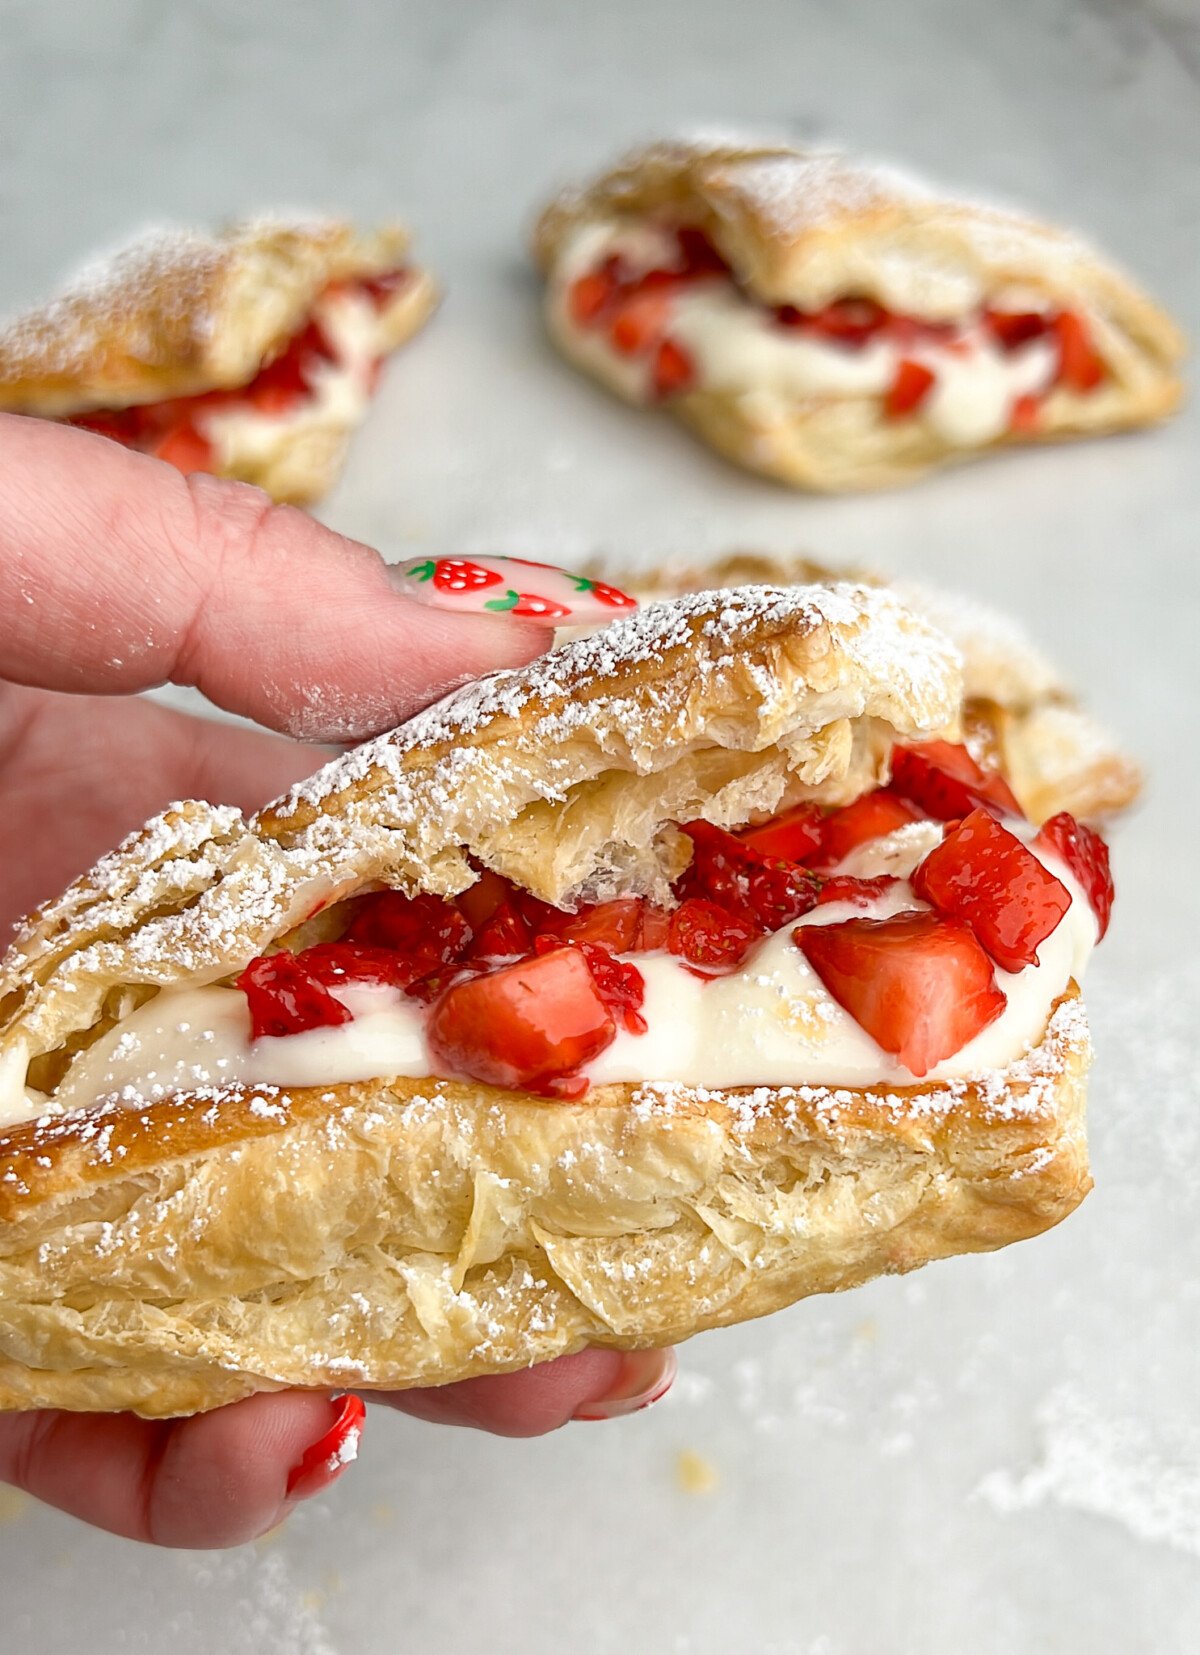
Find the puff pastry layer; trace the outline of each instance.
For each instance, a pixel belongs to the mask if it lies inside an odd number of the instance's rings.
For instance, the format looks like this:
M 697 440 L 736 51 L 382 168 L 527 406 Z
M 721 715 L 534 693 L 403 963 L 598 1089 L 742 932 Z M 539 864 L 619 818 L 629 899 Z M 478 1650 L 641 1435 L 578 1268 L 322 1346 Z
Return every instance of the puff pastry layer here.
M 180 804 L 135 835 L 28 922 L 0 970 L 0 1085 L 7 1099 L 30 1083 L 47 1096 L 44 1115 L 0 1131 L 0 1404 L 181 1414 L 282 1385 L 398 1388 L 511 1369 L 595 1343 L 631 1348 L 672 1340 L 956 1252 L 996 1247 L 1044 1229 L 1068 1214 L 1089 1188 L 1083 1118 L 1088 1037 L 1075 985 L 1068 984 L 1034 1047 L 998 1073 L 902 1088 L 755 1087 L 716 1092 L 694 1084 L 612 1085 L 571 1104 L 456 1080 L 386 1080 L 314 1088 L 220 1087 L 155 1100 L 111 1099 L 55 1116 L 52 1095 L 76 1055 L 160 989 L 228 981 L 257 953 L 318 938 L 344 898 L 378 886 L 454 895 L 489 867 L 559 906 L 631 892 L 663 898 L 681 863 L 675 822 L 697 816 L 732 825 L 802 798 L 844 803 L 885 777 L 895 740 L 958 733 L 963 685 L 955 647 L 885 590 L 844 585 L 707 592 L 655 605 L 526 667 L 460 691 L 398 731 L 349 754 L 248 823 L 235 810 Z
M 281 500 L 309 504 L 329 490 L 339 473 L 350 437 L 365 410 L 376 363 L 422 327 L 436 303 L 436 287 L 427 273 L 408 262 L 409 234 L 395 223 L 362 234 L 344 221 L 258 221 L 233 226 L 213 236 L 181 231 L 151 234 L 99 265 L 58 298 L 0 328 L 0 409 L 55 418 L 111 416 L 114 433 L 122 429 L 119 412 L 220 393 L 243 393 L 298 340 L 328 297 L 375 290 L 354 323 L 354 364 L 339 360 L 338 341 L 317 340 L 318 377 L 331 367 L 352 368 L 353 383 L 337 395 L 309 395 L 272 417 L 231 423 L 226 408 L 173 408 L 201 427 L 222 415 L 212 459 L 201 467 L 257 484 Z
M 554 340 L 570 359 L 634 402 L 659 402 L 731 460 L 804 489 L 843 490 L 892 486 L 985 447 L 1111 432 L 1163 419 L 1179 402 L 1182 339 L 1173 322 L 1125 276 L 1078 238 L 1024 216 L 946 197 L 894 172 L 835 154 L 768 145 L 677 141 L 638 149 L 590 183 L 567 191 L 545 209 L 533 234 L 534 255 L 547 281 L 547 319 Z M 703 279 L 674 294 L 674 319 L 664 318 L 638 278 L 647 268 L 661 293 L 662 268 L 682 263 Z M 603 282 L 625 281 L 619 321 L 603 307 Z M 662 241 L 680 228 L 709 246 L 671 251 Z M 581 275 L 601 287 L 572 290 Z

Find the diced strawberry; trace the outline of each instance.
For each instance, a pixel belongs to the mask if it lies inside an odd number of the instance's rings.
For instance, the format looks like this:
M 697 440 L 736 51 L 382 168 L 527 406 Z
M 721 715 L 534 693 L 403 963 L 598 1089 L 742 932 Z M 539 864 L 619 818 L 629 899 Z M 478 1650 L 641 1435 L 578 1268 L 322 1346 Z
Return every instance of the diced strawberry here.
M 668 948 L 670 929 L 670 914 L 665 910 L 648 902 L 643 904 L 639 934 L 635 946 L 635 952 L 645 952 L 662 950 Z
M 393 949 L 342 941 L 314 945 L 295 956 L 313 979 L 327 987 L 350 983 L 407 988 L 413 980 L 410 961 Z
M 474 884 L 454 898 L 457 907 L 466 919 L 473 932 L 479 932 L 503 901 L 512 897 L 513 888 L 507 880 L 489 869 L 481 869 Z
M 995 983 L 991 961 L 969 929 L 928 912 L 905 911 L 885 919 L 855 918 L 832 924 L 797 927 L 792 936 L 832 996 L 887 1053 L 918 1078 L 962 1048 L 1002 1013 L 1007 998 Z
M 604 1002 L 614 1017 L 630 1034 L 639 1035 L 646 1032 L 647 1024 L 640 1011 L 644 1001 L 645 984 L 641 972 L 629 962 L 616 959 L 608 948 L 594 942 L 584 941 L 576 944 L 583 952 Z
M 911 881 L 915 892 L 943 915 L 968 925 L 984 948 L 1003 969 L 1014 972 L 1038 963 L 1037 948 L 1055 929 L 1071 904 L 1069 892 L 1025 845 L 984 808 L 977 808 L 947 834 L 916 869 Z
M 637 946 L 642 927 L 642 902 L 635 898 L 625 898 L 583 907 L 574 914 L 563 914 L 553 933 L 565 941 L 598 944 L 615 953 L 632 952 Z
M 668 945 L 669 951 L 696 966 L 732 969 L 739 964 L 761 933 L 747 917 L 703 898 L 687 898 L 670 915 Z
M 668 338 L 662 341 L 655 356 L 653 376 L 653 388 L 655 396 L 662 398 L 681 393 L 691 387 L 695 379 L 695 369 L 693 361 L 686 351 L 674 341 Z
M 728 270 L 728 266 L 705 232 L 695 227 L 680 227 L 676 233 L 683 265 L 683 273 L 690 277 L 722 274 Z
M 1010 414 L 1009 427 L 1011 431 L 1026 434 L 1037 431 L 1041 422 L 1041 398 L 1033 394 L 1023 394 L 1014 400 Z
M 964 746 L 944 741 L 936 740 L 898 747 L 893 750 L 891 789 L 911 801 L 931 817 L 946 821 L 961 819 L 979 804 L 1020 815 L 1021 808 L 1003 776 L 998 771 L 982 769 Z
M 1044 823 L 1033 843 L 1059 856 L 1082 887 L 1094 911 L 1098 925 L 1098 940 L 1103 938 L 1109 926 L 1114 893 L 1107 845 L 1101 836 L 1085 825 L 1080 823 L 1068 812 L 1061 812 Z
M 807 322 L 813 331 L 839 344 L 853 348 L 860 348 L 887 325 L 889 317 L 887 311 L 873 299 L 859 296 L 839 299 L 808 315 Z
M 669 320 L 672 306 L 672 294 L 667 287 L 648 286 L 632 291 L 620 298 L 609 326 L 609 337 L 614 348 L 621 354 L 634 356 L 648 353 L 661 338 Z
M 898 877 L 886 874 L 873 877 L 861 877 L 845 875 L 829 877 L 822 884 L 817 900 L 818 905 L 842 901 L 861 907 L 866 907 L 885 894 L 898 883 Z
M 739 830 L 737 837 L 741 843 L 766 856 L 797 862 L 806 862 L 821 845 L 821 812 L 814 804 L 801 803 L 761 824 Z
M 1054 318 L 1053 328 L 1057 338 L 1060 357 L 1058 379 L 1072 391 L 1086 393 L 1096 388 L 1105 377 L 1105 365 L 1093 346 L 1088 326 L 1075 312 L 1063 311 Z
M 470 959 L 487 960 L 525 954 L 532 945 L 532 934 L 527 923 L 512 900 L 506 898 L 496 908 L 474 938 L 469 951 Z
M 904 417 L 916 411 L 930 392 L 935 382 L 935 374 L 929 368 L 909 358 L 903 358 L 898 364 L 894 380 L 884 399 L 884 411 L 888 418 Z
M 863 795 L 849 805 L 834 811 L 823 819 L 820 826 L 820 856 L 812 858 L 814 865 L 820 868 L 833 868 L 860 845 L 888 834 L 921 818 L 915 806 L 889 789 L 881 788 Z
M 1029 342 L 1042 337 L 1048 330 L 1050 323 L 1046 316 L 1036 311 L 1014 312 L 1004 312 L 988 309 L 983 312 L 983 324 L 998 346 L 1005 352 L 1013 352 Z
M 579 276 L 571 283 L 567 293 L 567 306 L 572 322 L 581 327 L 590 327 L 600 318 L 616 291 L 616 283 L 601 271 L 592 271 Z
M 269 956 L 260 956 L 251 961 L 237 980 L 237 986 L 245 993 L 251 1017 L 252 1038 L 279 1037 L 300 1033 L 316 1027 L 341 1025 L 351 1021 L 351 1013 L 306 968 L 300 959 L 286 951 Z
M 815 906 L 820 882 L 806 867 L 794 862 L 766 856 L 736 836 L 701 820 L 683 825 L 693 844 L 693 861 L 678 884 L 681 896 L 700 896 L 724 908 L 741 913 L 763 931 L 774 931 Z
M 411 898 L 397 891 L 382 891 L 365 898 L 345 934 L 343 941 L 395 951 L 404 964 L 408 982 L 414 982 L 461 958 L 471 938 L 471 928 L 455 904 L 427 893 Z
M 156 457 L 171 465 L 185 475 L 212 470 L 216 459 L 212 445 L 195 427 L 190 421 L 184 420 L 172 427 L 155 445 L 152 451 Z
M 566 945 L 450 986 L 432 1007 L 425 1030 L 429 1048 L 442 1072 L 465 1075 L 495 1086 L 561 1095 L 566 1081 L 568 1095 L 578 1095 L 582 1088 L 570 1080 L 613 1041 L 617 1026 L 582 950 Z
M 799 864 L 781 861 L 772 861 L 750 873 L 748 877 L 744 907 L 764 932 L 772 932 L 791 922 L 812 909 L 818 901 L 821 883 L 816 874 Z

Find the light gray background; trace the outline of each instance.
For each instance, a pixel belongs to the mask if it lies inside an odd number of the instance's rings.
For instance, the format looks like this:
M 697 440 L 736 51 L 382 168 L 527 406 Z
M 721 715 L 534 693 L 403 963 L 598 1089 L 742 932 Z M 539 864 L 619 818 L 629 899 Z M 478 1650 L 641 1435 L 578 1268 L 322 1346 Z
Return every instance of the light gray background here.
M 960 1260 L 691 1344 L 672 1398 L 624 1425 L 576 1426 L 537 1444 L 498 1443 L 372 1414 L 362 1461 L 279 1539 L 235 1554 L 157 1555 L 128 1546 L 0 1495 L 0 1646 L 45 1654 L 169 1651 L 174 1655 L 391 1655 L 395 1651 L 769 1652 L 779 1655 L 1192 1651 L 1200 1607 L 1200 1255 L 1196 1242 L 1198 901 L 1197 420 L 1191 412 L 1160 434 L 998 459 L 891 495 L 820 502 L 738 475 L 661 420 L 622 409 L 556 361 L 542 342 L 521 234 L 544 192 L 635 138 L 676 126 L 754 125 L 845 141 L 1077 223 L 1133 268 L 1194 332 L 1200 331 L 1200 42 L 1194 5 L 1072 0 L 741 0 L 564 6 L 545 0 L 410 3 L 0 0 L 0 301 L 29 301 L 83 254 L 137 223 L 291 204 L 408 215 L 449 296 L 430 330 L 396 361 L 326 519 L 398 555 L 414 546 L 572 557 L 604 549 L 639 558 L 767 544 L 919 573 L 999 602 L 1022 616 L 1150 766 L 1149 799 L 1119 838 L 1119 916 L 1088 985 L 1098 1050 L 1092 1101 L 1096 1194 L 1060 1232 L 991 1258 Z M 720 1482 L 704 1497 L 678 1487 L 675 1456 L 686 1447 L 710 1461 Z

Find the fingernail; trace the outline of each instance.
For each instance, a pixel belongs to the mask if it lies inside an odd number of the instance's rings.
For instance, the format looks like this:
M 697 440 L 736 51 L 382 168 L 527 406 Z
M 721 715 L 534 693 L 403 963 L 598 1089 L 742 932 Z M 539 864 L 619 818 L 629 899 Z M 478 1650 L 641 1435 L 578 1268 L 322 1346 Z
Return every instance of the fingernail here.
M 331 1484 L 357 1456 L 365 1415 L 365 1407 L 358 1395 L 348 1394 L 338 1399 L 338 1412 L 329 1430 L 306 1450 L 300 1460 L 289 1472 L 286 1488 L 287 1498 L 298 1500 L 309 1498 Z
M 643 1410 L 661 1399 L 669 1390 L 677 1374 L 678 1366 L 675 1351 L 670 1348 L 665 1350 L 631 1352 L 625 1353 L 614 1385 L 604 1397 L 584 1402 L 572 1417 L 580 1421 L 596 1421 L 621 1417 Z
M 636 600 L 614 586 L 543 563 L 511 557 L 484 556 L 469 558 L 423 558 L 392 565 L 388 575 L 397 590 L 421 603 L 461 613 L 519 617 L 552 626 L 585 624 L 608 620 L 637 608 Z

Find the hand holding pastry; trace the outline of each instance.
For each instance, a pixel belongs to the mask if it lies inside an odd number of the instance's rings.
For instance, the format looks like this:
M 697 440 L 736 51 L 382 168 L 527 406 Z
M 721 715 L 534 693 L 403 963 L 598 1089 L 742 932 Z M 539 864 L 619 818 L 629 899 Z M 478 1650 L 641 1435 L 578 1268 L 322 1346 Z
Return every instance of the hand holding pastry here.
M 300 742 L 189 717 L 129 696 L 164 681 L 197 686 L 222 707 L 306 741 L 343 741 L 389 726 L 466 677 L 525 661 L 541 649 L 546 632 L 533 622 L 418 609 L 395 591 L 378 556 L 240 485 L 180 476 L 165 466 L 84 433 L 0 415 L 0 866 L 4 870 L 0 925 L 5 927 L 90 862 L 98 851 L 174 797 L 197 794 L 250 807 L 312 769 L 323 755 Z M 124 1414 L 80 1415 L 44 1410 L 0 1416 L 0 1477 L 115 1533 L 171 1545 L 217 1546 L 250 1538 L 278 1521 L 293 1501 L 318 1490 L 352 1458 L 362 1423 L 361 1405 L 319 1392 L 262 1394 L 194 1419 L 153 1423 Z M 671 1358 L 589 1350 L 538 1370 L 422 1393 L 410 1409 L 422 1417 L 522 1436 L 551 1429 L 575 1414 L 625 1410 L 664 1387 Z

